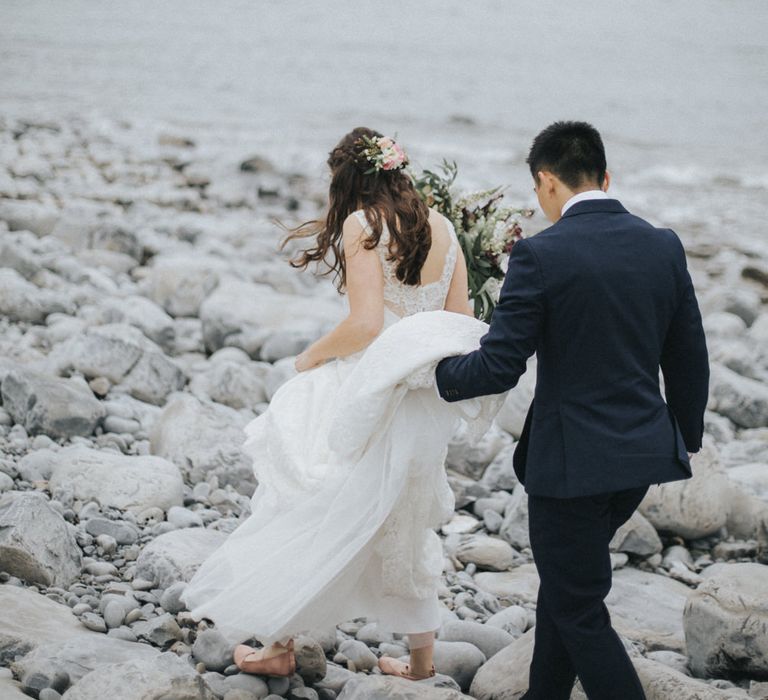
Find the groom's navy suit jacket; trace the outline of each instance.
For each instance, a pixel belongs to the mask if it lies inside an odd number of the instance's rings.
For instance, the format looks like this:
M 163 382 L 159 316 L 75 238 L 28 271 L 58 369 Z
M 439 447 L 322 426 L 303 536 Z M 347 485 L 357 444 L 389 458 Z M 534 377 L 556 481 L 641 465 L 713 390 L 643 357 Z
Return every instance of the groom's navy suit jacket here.
M 709 379 L 708 356 L 700 314 L 681 242 L 673 230 L 656 228 L 628 211 L 614 198 L 578 201 L 551 227 L 514 245 L 496 309 L 476 352 L 443 359 L 436 368 L 438 392 L 447 402 L 503 392 L 516 385 L 534 351 L 538 358 L 536 389 L 513 460 L 515 472 L 529 494 L 562 498 L 584 496 L 691 477 L 688 453 L 700 449 Z M 660 393 L 659 366 L 663 372 L 666 402 Z

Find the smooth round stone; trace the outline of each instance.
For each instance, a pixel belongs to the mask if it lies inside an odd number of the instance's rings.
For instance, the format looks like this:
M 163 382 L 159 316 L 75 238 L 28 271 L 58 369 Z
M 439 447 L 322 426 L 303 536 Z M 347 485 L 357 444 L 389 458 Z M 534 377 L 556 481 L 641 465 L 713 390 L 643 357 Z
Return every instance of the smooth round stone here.
M 192 648 L 192 653 L 195 659 L 204 663 L 207 670 L 216 671 L 222 671 L 233 662 L 233 645 L 228 642 L 221 633 L 214 629 L 209 629 L 203 631 L 198 634 Z
M 172 506 L 167 513 L 167 521 L 177 528 L 196 527 L 203 527 L 203 522 L 201 517 L 196 513 L 180 506 Z
M 186 582 L 176 582 L 167 588 L 161 596 L 160 601 L 162 608 L 168 612 L 175 614 L 186 609 L 186 605 L 179 599 L 186 587 Z
M 122 520 L 110 520 L 106 518 L 98 517 L 93 517 L 88 520 L 85 528 L 88 533 L 94 536 L 98 536 L 102 534 L 107 534 L 114 538 L 118 544 L 133 544 L 139 539 L 139 532 L 136 526 Z
M 107 627 L 112 628 L 120 627 L 124 621 L 126 612 L 124 604 L 117 600 L 110 600 L 106 605 L 104 609 L 103 616 L 106 623 Z
M 75 615 L 79 616 L 87 612 L 91 611 L 91 607 L 89 604 L 80 602 L 82 603 L 78 603 L 72 607 L 72 611 Z
M 121 434 L 127 433 L 132 434 L 138 432 L 141 428 L 140 424 L 136 419 L 125 418 L 113 415 L 109 415 L 103 420 L 103 425 L 105 432 L 109 432 Z
M 357 671 L 371 671 L 377 664 L 377 657 L 373 654 L 365 643 L 357 640 L 345 640 L 339 647 L 338 653 L 353 663 Z
M 108 636 L 123 640 L 132 642 L 136 642 L 138 638 L 134 632 L 128 627 L 123 625 L 123 626 L 108 630 L 107 635 Z
M 96 543 L 106 554 L 110 554 L 115 552 L 117 548 L 117 542 L 115 538 L 110 535 L 106 534 L 101 534 L 96 537 Z
M 95 562 L 90 562 L 83 567 L 84 571 L 95 576 L 113 575 L 117 574 L 117 569 L 112 563 L 97 561 Z
M 127 613 L 125 617 L 125 624 L 128 625 L 142 618 L 143 614 L 143 610 L 140 608 L 135 608 Z
M 192 495 L 195 500 L 202 501 L 206 501 L 211 491 L 211 487 L 209 483 L 205 482 L 200 482 L 193 487 L 192 491 Z
M 286 677 L 271 677 L 267 679 L 268 689 L 270 693 L 284 698 L 287 694 L 290 687 L 290 679 Z
M 107 628 L 106 624 L 103 618 L 95 613 L 90 612 L 86 612 L 79 618 L 85 627 L 93 631 L 102 632 L 106 632 Z
M 165 514 L 162 508 L 156 506 L 152 506 L 141 511 L 136 518 L 137 523 L 141 526 L 153 525 L 162 522 L 164 519 Z
M 136 578 L 131 581 L 132 589 L 139 591 L 146 591 L 151 589 L 155 587 L 155 582 L 140 578 Z
M 0 492 L 8 491 L 13 489 L 14 485 L 13 479 L 10 476 L 3 472 L 0 472 Z
M 306 687 L 291 688 L 287 696 L 288 700 L 319 700 L 319 695 L 315 689 Z
M 39 700 L 60 700 L 62 696 L 60 693 L 52 688 L 46 688 L 41 690 L 39 696 Z
M 258 700 L 259 696 L 249 691 L 241 689 L 229 689 L 224 695 L 222 700 Z

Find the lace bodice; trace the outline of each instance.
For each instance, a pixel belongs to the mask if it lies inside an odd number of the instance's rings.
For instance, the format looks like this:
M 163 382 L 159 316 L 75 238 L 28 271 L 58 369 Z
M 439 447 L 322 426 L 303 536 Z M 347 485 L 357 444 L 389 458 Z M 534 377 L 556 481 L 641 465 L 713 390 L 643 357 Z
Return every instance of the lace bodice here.
M 384 275 L 384 295 L 385 305 L 399 317 L 409 316 L 418 312 L 440 310 L 444 308 L 451 281 L 459 246 L 454 227 L 447 217 L 443 217 L 448 228 L 451 239 L 450 247 L 446 255 L 441 276 L 437 281 L 423 285 L 407 285 L 396 278 L 396 264 L 387 259 L 390 235 L 385 222 L 380 240 L 376 249 L 381 262 Z M 362 209 L 354 212 L 366 232 L 371 233 L 371 228 Z

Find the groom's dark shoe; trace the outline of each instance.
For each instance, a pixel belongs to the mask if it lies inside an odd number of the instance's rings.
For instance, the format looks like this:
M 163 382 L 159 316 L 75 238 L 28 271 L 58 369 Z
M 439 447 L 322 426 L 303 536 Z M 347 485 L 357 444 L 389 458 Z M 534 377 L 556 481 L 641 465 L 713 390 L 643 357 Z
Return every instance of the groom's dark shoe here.
M 523 697 L 527 700 L 568 700 L 577 674 L 589 700 L 645 700 L 645 695 L 635 670 L 619 637 L 613 629 L 604 600 L 611 588 L 612 571 L 608 544 L 618 528 L 632 515 L 647 491 L 647 486 L 615 492 L 569 499 L 529 496 L 529 518 L 532 550 L 541 581 L 537 606 L 534 652 L 530 672 L 530 689 Z

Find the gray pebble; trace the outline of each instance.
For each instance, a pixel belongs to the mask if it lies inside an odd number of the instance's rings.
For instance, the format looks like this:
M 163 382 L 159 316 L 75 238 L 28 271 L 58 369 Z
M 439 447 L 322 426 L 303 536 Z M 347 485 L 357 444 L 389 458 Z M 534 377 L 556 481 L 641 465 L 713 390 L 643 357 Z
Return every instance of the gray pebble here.
M 165 611 L 175 614 L 186 609 L 186 605 L 179 599 L 186 587 L 186 582 L 179 581 L 166 588 L 160 598 L 160 604 Z
M 137 642 L 138 638 L 136 634 L 127 626 L 124 625 L 107 631 L 107 636 L 132 642 Z
M 104 619 L 108 628 L 116 628 L 122 625 L 126 615 L 125 605 L 121 602 L 117 600 L 110 600 L 106 605 L 103 612 Z
M 62 697 L 59 692 L 52 688 L 46 688 L 41 690 L 39 696 L 39 700 L 58 700 Z
M 113 575 L 117 574 L 117 570 L 115 566 L 109 562 L 97 561 L 86 564 L 83 568 L 84 571 L 95 576 Z
M 233 650 L 234 646 L 227 641 L 220 632 L 214 629 L 210 629 L 202 631 L 198 634 L 191 651 L 196 661 L 202 661 L 205 665 L 206 669 L 214 671 L 222 671 L 233 662 Z
M 84 626 L 89 629 L 98 632 L 106 632 L 107 628 L 106 624 L 103 618 L 97 614 L 92 612 L 86 612 L 79 618 Z
M 196 527 L 203 527 L 203 521 L 198 514 L 183 507 L 179 506 L 172 506 L 167 513 L 167 521 L 177 528 Z
M 114 538 L 118 544 L 133 544 L 139 539 L 139 531 L 135 526 L 122 520 L 111 520 L 101 517 L 92 517 L 87 522 L 85 528 L 88 533 L 94 536 L 106 534 Z

